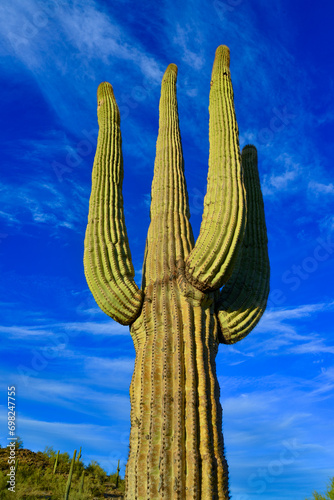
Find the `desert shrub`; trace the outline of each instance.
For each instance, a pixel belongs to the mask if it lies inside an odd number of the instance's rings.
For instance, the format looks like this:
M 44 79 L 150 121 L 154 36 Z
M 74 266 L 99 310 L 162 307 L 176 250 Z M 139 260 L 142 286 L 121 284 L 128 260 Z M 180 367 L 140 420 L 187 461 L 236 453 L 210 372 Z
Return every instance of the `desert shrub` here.
M 118 490 L 123 491 L 124 493 L 125 489 L 125 480 L 119 477 L 118 484 Z M 116 473 L 110 475 L 109 478 L 110 483 L 114 485 L 116 485 L 117 477 L 117 472 L 114 472 Z
M 33 452 L 26 450 L 19 456 L 18 467 L 16 475 L 16 489 L 15 494 L 7 490 L 7 476 L 8 468 L 7 461 L 2 461 L 2 469 L 0 466 L 0 500 L 33 500 L 39 498 L 47 498 L 48 494 L 54 500 L 63 500 L 68 476 L 70 468 L 71 457 L 68 453 L 59 454 L 57 473 L 53 474 L 54 463 L 57 453 L 52 447 L 46 447 L 44 452 Z M 95 498 L 103 498 L 106 491 L 110 483 L 116 483 L 116 474 L 109 476 L 96 461 L 92 461 L 86 468 L 83 462 L 80 460 L 75 462 L 70 495 L 71 500 L 91 500 Z M 85 475 L 83 492 L 79 494 L 80 479 L 83 471 L 85 471 Z M 124 491 L 124 480 L 119 479 L 119 490 Z M 2 454 L 6 458 L 4 451 Z
M 44 449 L 43 453 L 46 457 L 54 461 L 54 460 L 56 457 L 57 453 L 53 448 L 53 447 L 48 446 Z
M 324 496 L 315 491 L 314 490 L 312 500 L 334 500 L 334 477 L 330 479 L 330 483 L 327 488 L 327 490 Z
M 107 477 L 107 475 L 106 473 L 97 462 L 93 460 L 93 461 L 90 462 L 86 469 L 87 473 L 91 474 L 92 476 L 101 481 L 105 481 Z
M 7 478 L 5 474 L 5 473 L 0 471 L 0 491 L 4 490 L 6 488 L 7 482 Z
M 23 447 L 23 441 L 18 435 L 17 438 L 15 442 L 15 448 L 18 449 L 23 449 L 24 445 Z

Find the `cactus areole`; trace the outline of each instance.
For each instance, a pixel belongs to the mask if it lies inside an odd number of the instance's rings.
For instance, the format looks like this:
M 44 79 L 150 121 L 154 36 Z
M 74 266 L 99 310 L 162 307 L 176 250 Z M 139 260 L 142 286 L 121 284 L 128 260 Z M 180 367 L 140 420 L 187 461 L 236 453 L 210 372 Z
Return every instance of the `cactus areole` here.
M 216 52 L 211 78 L 209 135 L 210 143 L 208 181 L 200 233 L 195 244 L 191 227 L 179 125 L 176 92 L 177 66 L 169 64 L 162 80 L 159 114 L 159 128 L 151 196 L 150 223 L 146 245 L 141 290 L 136 286 L 124 218 L 122 192 L 123 166 L 121 143 L 120 116 L 111 85 L 105 82 L 98 86 L 98 109 L 99 135 L 92 177 L 92 189 L 85 243 L 84 265 L 87 281 L 97 303 L 104 312 L 123 325 L 129 325 L 136 352 L 135 366 L 130 388 L 131 408 L 130 450 L 126 470 L 126 500 L 229 499 L 228 473 L 222 430 L 222 412 L 215 360 L 219 343 L 232 344 L 244 338 L 255 326 L 265 310 L 269 289 L 269 266 L 264 209 L 257 167 L 257 153 L 254 146 L 248 145 L 240 152 L 229 65 L 229 48 L 220 45 Z

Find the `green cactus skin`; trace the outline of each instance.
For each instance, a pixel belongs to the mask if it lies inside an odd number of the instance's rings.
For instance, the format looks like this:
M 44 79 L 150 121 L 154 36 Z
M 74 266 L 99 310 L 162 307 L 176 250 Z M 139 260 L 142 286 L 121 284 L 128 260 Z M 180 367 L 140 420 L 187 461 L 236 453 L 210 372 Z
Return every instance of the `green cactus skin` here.
M 54 465 L 53 474 L 57 473 L 56 472 L 57 466 L 58 465 L 59 453 L 60 450 L 58 450 L 55 461 Z
M 81 457 L 82 451 L 82 447 L 80 447 L 80 449 L 76 459 L 76 460 L 78 463 Z
M 76 453 L 78 451 L 74 450 L 74 452 L 71 463 L 68 479 L 65 492 L 64 500 L 68 500 L 70 491 L 72 478 L 75 461 Z
M 232 275 L 220 295 L 217 311 L 222 333 L 222 343 L 232 344 L 244 338 L 256 325 L 260 319 L 265 309 L 269 292 L 269 278 L 270 270 L 267 246 L 267 235 L 263 202 L 257 164 L 257 152 L 255 146 L 248 145 L 243 148 L 242 155 L 242 161 L 245 185 L 247 194 L 247 225 L 241 249 Z
M 219 343 L 235 343 L 250 332 L 264 311 L 269 288 L 269 270 L 263 203 L 258 179 L 255 148 L 249 146 L 244 149 L 241 162 L 229 66 L 229 50 L 225 45 L 217 48 L 213 69 L 210 96 L 210 154 L 207 192 L 200 234 L 195 245 L 191 228 L 178 117 L 176 93 L 177 66 L 170 64 L 163 76 L 159 109 L 159 128 L 151 196 L 151 221 L 147 237 L 141 291 L 134 286 L 132 265 L 127 241 L 121 199 L 121 180 L 123 176 L 118 110 L 110 84 L 102 83 L 98 90 L 98 111 L 100 130 L 94 165 L 88 227 L 86 232 L 84 264 L 87 280 L 98 303 L 109 315 L 123 324 L 128 323 L 136 351 L 135 367 L 130 387 L 131 411 L 130 451 L 126 471 L 126 499 L 131 500 L 198 500 L 202 499 L 229 500 L 228 468 L 224 453 L 224 443 L 222 431 L 222 412 L 215 360 Z M 244 294 L 243 283 L 250 294 Z M 231 281 L 231 292 L 226 292 Z M 115 238 L 111 244 L 112 230 Z
M 80 479 L 79 490 L 79 494 L 83 494 L 84 484 L 85 471 L 83 471 Z
M 86 279 L 97 303 L 104 312 L 123 325 L 131 324 L 140 313 L 142 294 L 133 280 L 134 274 L 124 219 L 122 194 L 123 164 L 121 145 L 120 116 L 111 85 L 103 82 L 98 89 L 98 111 L 99 133 L 92 178 L 92 192 L 90 201 L 89 218 L 86 233 L 86 241 L 84 258 Z
M 210 115 L 209 132 L 210 148 L 207 193 L 204 200 L 204 209 L 200 231 L 195 247 L 186 260 L 186 278 L 201 291 L 216 290 L 226 283 L 231 274 L 238 248 L 242 239 L 246 221 L 245 212 L 245 195 L 243 186 L 237 123 L 235 115 L 233 92 L 229 66 L 230 60 L 228 47 L 220 46 L 217 50 L 212 72 L 209 111 Z

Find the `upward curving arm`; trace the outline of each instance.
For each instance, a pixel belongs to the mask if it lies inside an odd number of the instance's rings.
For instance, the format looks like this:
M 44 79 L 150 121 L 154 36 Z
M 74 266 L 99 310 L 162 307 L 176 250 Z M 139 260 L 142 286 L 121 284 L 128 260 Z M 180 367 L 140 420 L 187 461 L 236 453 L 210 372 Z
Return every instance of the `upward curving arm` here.
M 92 190 L 90 199 L 88 221 L 85 240 L 84 261 L 84 266 L 87 282 L 98 305 L 104 312 L 123 325 L 131 324 L 140 313 L 142 301 L 142 294 L 133 279 L 134 273 L 126 230 L 123 209 L 122 184 L 123 178 L 123 163 L 121 145 L 120 117 L 112 87 L 109 83 L 104 82 L 99 85 L 97 94 L 98 100 L 98 114 L 99 130 L 98 141 L 92 176 Z
M 184 174 L 184 165 L 178 114 L 176 87 L 177 75 L 177 67 L 174 63 L 167 67 L 162 80 L 159 108 L 159 131 L 156 146 L 156 154 L 151 195 L 151 203 L 150 214 L 151 222 L 148 232 L 143 273 L 143 291 L 150 282 L 161 280 L 163 276 L 169 275 L 177 270 L 183 276 L 184 260 L 189 253 L 193 246 L 193 235 L 189 220 L 188 196 Z
M 255 147 L 247 144 L 242 151 L 242 161 L 247 198 L 247 223 L 242 248 L 232 276 L 221 292 L 219 301 L 218 316 L 222 332 L 222 343 L 232 344 L 244 338 L 257 324 L 265 310 L 269 291 L 270 270 L 267 243 L 267 236 L 263 202 L 257 165 L 257 152 Z
M 237 124 L 234 109 L 233 93 L 229 65 L 229 49 L 225 46 L 219 46 L 216 52 L 212 73 L 209 110 L 210 114 L 209 132 L 210 146 L 207 192 L 204 202 L 204 209 L 199 236 L 193 249 L 186 261 L 186 277 L 195 287 L 203 291 L 217 290 L 228 280 L 232 272 L 236 257 L 243 235 L 245 224 L 245 196 L 243 187 Z

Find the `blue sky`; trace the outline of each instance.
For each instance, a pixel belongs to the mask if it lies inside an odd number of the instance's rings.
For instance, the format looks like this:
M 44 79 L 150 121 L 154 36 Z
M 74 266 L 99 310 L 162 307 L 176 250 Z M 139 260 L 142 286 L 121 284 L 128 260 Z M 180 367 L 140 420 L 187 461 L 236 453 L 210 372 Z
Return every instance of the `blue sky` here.
M 123 188 L 126 221 L 136 278 L 139 285 L 149 216 L 149 202 L 158 126 L 158 104 L 162 74 L 169 63 L 177 63 L 179 113 L 193 231 L 198 235 L 206 186 L 208 151 L 208 103 L 211 70 L 216 46 L 226 43 L 231 49 L 231 69 L 241 147 L 248 143 L 256 144 L 266 212 L 271 266 L 271 291 L 267 312 L 249 337 L 234 346 L 221 346 L 216 360 L 224 415 L 224 432 L 233 500 L 275 499 L 304 500 L 314 489 L 323 490 L 334 470 L 333 403 L 334 373 L 333 362 L 334 188 L 332 159 L 334 155 L 334 68 L 332 24 L 334 9 L 329 2 L 274 0 L 226 0 L 182 2 L 151 2 L 84 0 L 64 1 L 6 0 L 0 6 L 0 53 L 2 101 L 2 160 L 0 222 L 1 283 L 1 359 L 2 401 L 0 443 L 6 445 L 6 385 L 17 385 L 17 429 L 26 447 L 36 451 L 50 446 L 70 453 L 82 445 L 84 461 L 96 460 L 111 473 L 120 458 L 123 472 L 127 458 L 130 417 L 128 390 L 134 363 L 134 350 L 128 329 L 114 322 L 98 309 L 86 284 L 82 261 L 92 167 L 97 134 L 96 89 L 101 80 L 111 82 L 120 109 L 125 174 Z

